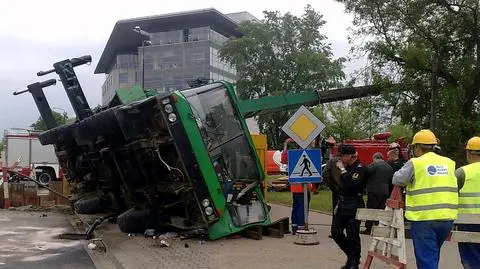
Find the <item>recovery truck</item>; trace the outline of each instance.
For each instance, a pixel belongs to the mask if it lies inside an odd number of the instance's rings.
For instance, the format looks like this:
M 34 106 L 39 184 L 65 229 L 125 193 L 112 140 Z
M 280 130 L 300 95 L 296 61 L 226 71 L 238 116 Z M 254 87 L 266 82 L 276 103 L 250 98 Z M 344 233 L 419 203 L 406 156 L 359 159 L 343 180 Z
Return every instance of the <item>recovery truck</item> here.
M 254 229 L 272 232 L 268 208 L 265 202 L 261 187 L 265 177 L 244 118 L 281 109 L 288 109 L 379 94 L 381 89 L 375 86 L 354 87 L 324 91 L 313 91 L 249 100 L 238 100 L 232 85 L 224 81 L 220 81 L 171 93 L 157 94 L 153 91 L 134 88 L 130 90 L 118 90 L 114 99 L 110 104 L 95 112 L 90 109 L 74 71 L 74 67 L 91 62 L 90 55 L 54 63 L 53 69 L 38 73 L 39 76 L 54 72 L 58 74 L 77 117 L 77 122 L 56 126 L 50 107 L 42 89 L 56 83 L 55 79 L 30 84 L 25 90 L 14 92 L 14 95 L 30 92 L 48 129 L 39 136 L 42 145 L 53 145 L 59 162 L 72 189 L 71 201 L 77 213 L 90 214 L 101 212 L 112 212 L 118 215 L 117 222 L 122 232 L 143 232 L 146 228 L 173 227 L 181 229 L 187 233 L 208 235 L 209 239 L 216 239 L 229 235 Z

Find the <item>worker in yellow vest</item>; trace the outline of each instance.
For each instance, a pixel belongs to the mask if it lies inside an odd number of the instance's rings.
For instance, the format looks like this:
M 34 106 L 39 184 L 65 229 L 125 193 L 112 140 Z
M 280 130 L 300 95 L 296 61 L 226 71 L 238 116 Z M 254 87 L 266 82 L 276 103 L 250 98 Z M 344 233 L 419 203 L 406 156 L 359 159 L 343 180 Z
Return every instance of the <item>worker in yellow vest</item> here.
M 417 268 L 422 269 L 437 269 L 440 257 L 440 249 L 453 227 L 454 221 L 457 217 L 458 207 L 458 183 L 455 174 L 455 162 L 449 158 L 441 156 L 435 153 L 435 147 L 437 143 L 436 137 L 432 131 L 425 129 L 415 133 L 412 142 L 414 157 L 405 163 L 403 167 L 394 174 L 392 181 L 393 185 L 406 186 L 406 197 L 405 216 L 411 223 L 411 232 L 414 246 Z
M 455 174 L 459 180 L 464 181 L 463 185 L 460 189 L 459 194 L 459 214 L 476 214 L 480 218 L 480 137 L 473 137 L 467 142 L 466 149 L 466 157 L 469 164 L 457 169 Z M 458 243 L 458 247 L 462 264 L 465 269 L 480 269 L 480 244 L 476 243 Z M 480 225 L 464 224 L 458 225 L 459 230 L 466 231 L 480 232 Z

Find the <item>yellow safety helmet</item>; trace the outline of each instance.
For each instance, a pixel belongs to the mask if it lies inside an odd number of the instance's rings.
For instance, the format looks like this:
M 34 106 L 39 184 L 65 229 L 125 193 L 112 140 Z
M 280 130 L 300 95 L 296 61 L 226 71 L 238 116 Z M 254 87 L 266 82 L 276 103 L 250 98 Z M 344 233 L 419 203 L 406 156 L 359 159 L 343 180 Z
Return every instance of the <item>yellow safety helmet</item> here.
M 466 150 L 480 151 L 480 137 L 476 136 L 468 140 L 466 147 Z
M 417 144 L 436 145 L 437 143 L 437 139 L 434 133 L 430 130 L 426 129 L 422 129 L 415 134 L 413 138 L 412 144 Z

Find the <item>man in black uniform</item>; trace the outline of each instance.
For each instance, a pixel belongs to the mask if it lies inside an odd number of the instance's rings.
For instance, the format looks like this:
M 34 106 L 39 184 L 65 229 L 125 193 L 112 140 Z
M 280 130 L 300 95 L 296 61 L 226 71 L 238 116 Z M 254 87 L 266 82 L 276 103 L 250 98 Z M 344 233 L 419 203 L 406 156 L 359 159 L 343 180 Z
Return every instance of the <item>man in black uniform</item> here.
M 341 171 L 337 166 L 337 162 L 341 159 L 340 155 L 337 156 L 333 157 L 326 163 L 326 165 L 322 171 L 322 179 L 323 177 L 322 183 L 326 185 L 330 189 L 332 196 L 332 216 L 333 214 L 339 199 L 340 183 L 340 179 Z M 333 217 L 332 219 L 332 226 L 333 224 Z
M 333 223 L 331 230 L 332 237 L 339 247 L 347 256 L 347 262 L 341 269 L 358 269 L 361 255 L 361 245 L 359 233 L 360 229 L 360 221 L 355 219 L 357 208 L 364 208 L 365 206 L 363 198 L 363 194 L 365 185 L 365 169 L 357 159 L 357 153 L 355 149 L 352 145 L 341 145 L 339 149 L 340 159 L 337 163 L 337 167 L 341 170 L 340 181 L 341 185 L 339 202 L 334 212 Z M 346 230 L 346 237 L 343 231 Z

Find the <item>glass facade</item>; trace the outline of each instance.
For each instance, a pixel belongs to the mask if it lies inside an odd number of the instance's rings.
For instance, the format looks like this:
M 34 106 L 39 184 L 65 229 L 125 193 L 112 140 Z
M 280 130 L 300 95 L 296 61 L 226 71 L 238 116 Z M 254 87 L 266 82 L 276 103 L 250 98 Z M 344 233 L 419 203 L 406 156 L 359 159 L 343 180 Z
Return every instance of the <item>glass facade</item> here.
M 209 27 L 197 27 L 199 28 L 181 29 L 151 33 L 151 45 L 137 48 L 137 54 L 123 54 L 117 55 L 116 60 L 112 65 L 103 86 L 102 97 L 102 103 L 106 104 L 112 99 L 116 89 L 129 88 L 135 85 L 141 85 L 144 78 L 144 88 L 154 88 L 161 92 L 167 92 L 175 90 L 188 88 L 187 81 L 199 78 L 204 78 L 214 80 L 225 80 L 233 83 L 236 78 L 236 70 L 227 63 L 220 60 L 218 54 L 218 48 L 229 38 L 220 34 Z M 141 75 L 144 69 L 144 76 Z

